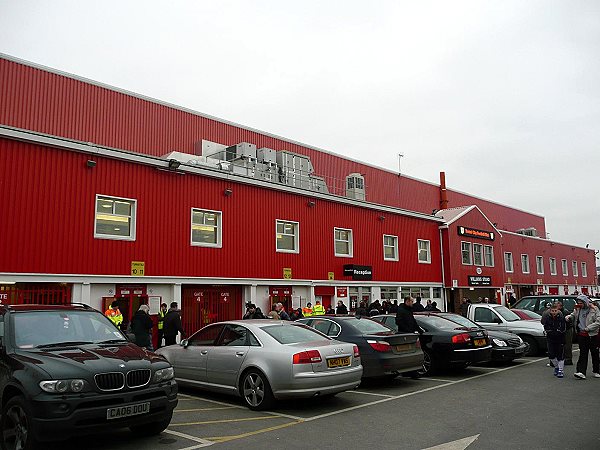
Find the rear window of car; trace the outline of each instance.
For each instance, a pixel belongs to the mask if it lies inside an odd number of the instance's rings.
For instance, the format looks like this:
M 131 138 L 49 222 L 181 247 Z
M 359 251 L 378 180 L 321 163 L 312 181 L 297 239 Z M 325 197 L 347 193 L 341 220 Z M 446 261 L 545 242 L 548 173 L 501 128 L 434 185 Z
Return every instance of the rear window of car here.
M 445 315 L 441 315 L 441 317 L 445 318 L 454 322 L 462 326 L 470 328 L 481 328 L 477 324 L 466 318 L 460 315 L 456 314 L 449 314 Z
M 357 319 L 345 321 L 344 324 L 348 323 L 349 324 L 363 334 L 384 333 L 389 333 L 391 332 L 390 328 L 386 326 L 381 323 L 374 320 L 365 318 L 360 318 L 362 319 Z
M 317 340 L 328 340 L 328 338 L 306 326 L 300 325 L 291 325 L 287 326 L 281 325 L 275 325 L 273 326 L 263 327 L 262 330 L 268 334 L 281 344 L 292 344 L 316 341 Z
M 414 315 L 419 325 L 427 329 L 448 330 L 452 330 L 458 328 L 458 324 L 456 322 L 437 316 L 428 316 Z
M 533 297 L 524 297 L 516 303 L 514 307 L 518 309 L 530 310 L 531 311 L 536 311 L 536 305 L 538 301 L 538 299 Z

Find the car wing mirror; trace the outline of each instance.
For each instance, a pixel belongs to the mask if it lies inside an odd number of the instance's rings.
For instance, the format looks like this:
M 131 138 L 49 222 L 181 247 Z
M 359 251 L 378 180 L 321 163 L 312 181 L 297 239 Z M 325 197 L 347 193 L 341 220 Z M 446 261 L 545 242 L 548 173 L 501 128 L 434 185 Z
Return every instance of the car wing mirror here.
M 189 343 L 188 339 L 183 339 L 180 343 L 180 344 L 183 348 L 187 348 L 189 344 Z

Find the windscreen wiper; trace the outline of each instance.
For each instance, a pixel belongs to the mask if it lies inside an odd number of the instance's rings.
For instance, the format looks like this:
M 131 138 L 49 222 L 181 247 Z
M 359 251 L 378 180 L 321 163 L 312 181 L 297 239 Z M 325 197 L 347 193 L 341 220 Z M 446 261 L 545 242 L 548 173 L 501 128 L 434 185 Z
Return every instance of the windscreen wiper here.
M 122 343 L 126 343 L 130 342 L 124 339 L 111 339 L 109 340 L 108 340 L 97 342 L 97 344 L 109 344 Z
M 35 347 L 36 348 L 47 348 L 62 347 L 78 345 L 90 344 L 94 343 L 90 341 L 65 341 L 67 342 L 62 342 L 47 344 L 41 344 Z

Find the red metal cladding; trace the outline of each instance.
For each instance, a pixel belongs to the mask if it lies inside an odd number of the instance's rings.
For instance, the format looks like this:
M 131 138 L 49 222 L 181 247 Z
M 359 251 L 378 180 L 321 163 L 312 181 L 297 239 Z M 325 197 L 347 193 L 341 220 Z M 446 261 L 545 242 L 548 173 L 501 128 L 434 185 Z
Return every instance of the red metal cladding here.
M 161 156 L 174 150 L 194 154 L 194 144 L 204 139 L 225 144 L 233 144 L 245 141 L 278 150 L 287 150 L 310 156 L 316 173 L 327 178 L 330 190 L 334 189 L 332 179 L 338 180 L 338 189 L 342 189 L 343 181 L 349 173 L 358 172 L 364 174 L 368 201 L 426 213 L 439 208 L 440 193 L 439 186 L 397 174 L 395 166 L 388 171 L 346 159 L 341 156 L 321 151 L 204 116 L 189 111 L 148 100 L 84 81 L 0 57 L 0 124 L 147 154 Z M 449 207 L 478 204 L 489 218 L 501 228 L 512 230 L 535 226 L 542 236 L 545 232 L 544 218 L 472 196 L 448 190 Z
M 96 166 L 92 168 L 86 166 L 88 155 L 0 138 L 0 202 L 10 214 L 4 214 L 0 224 L 1 253 L 0 272 L 130 275 L 132 261 L 144 261 L 147 276 L 179 276 L 283 279 L 283 268 L 290 268 L 294 279 L 328 280 L 328 272 L 334 272 L 336 280 L 343 279 L 343 264 L 373 266 L 373 280 L 391 281 L 441 282 L 438 223 L 319 199 L 310 207 L 307 197 L 228 181 L 187 174 L 183 175 L 147 166 L 95 156 Z M 95 198 L 99 194 L 137 200 L 136 241 L 123 241 L 94 238 Z M 222 249 L 190 246 L 191 208 L 222 211 Z M 277 219 L 299 222 L 300 250 L 298 254 L 276 252 L 275 223 Z M 334 227 L 350 228 L 353 232 L 354 250 L 352 258 L 334 257 Z M 383 261 L 383 233 L 398 236 L 400 261 Z M 429 240 L 431 244 L 431 264 L 418 264 L 417 239 Z M 231 189 L 231 196 L 223 195 L 226 188 Z

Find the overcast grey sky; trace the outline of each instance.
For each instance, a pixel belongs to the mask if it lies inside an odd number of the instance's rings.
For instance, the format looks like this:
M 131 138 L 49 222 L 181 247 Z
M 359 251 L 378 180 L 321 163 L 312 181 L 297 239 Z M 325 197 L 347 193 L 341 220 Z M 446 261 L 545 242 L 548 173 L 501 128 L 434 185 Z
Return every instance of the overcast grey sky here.
M 548 233 L 555 240 L 600 249 L 600 1 L 501 0 L 497 1 L 248 1 L 162 1 L 0 0 L 0 51 L 12 55 L 283 136 L 396 171 L 399 151 L 403 153 L 402 172 L 437 183 L 440 171 L 446 171 L 448 186 L 545 216 Z

